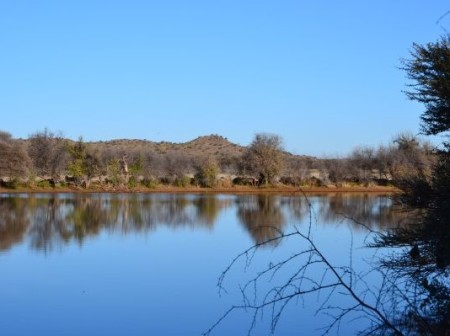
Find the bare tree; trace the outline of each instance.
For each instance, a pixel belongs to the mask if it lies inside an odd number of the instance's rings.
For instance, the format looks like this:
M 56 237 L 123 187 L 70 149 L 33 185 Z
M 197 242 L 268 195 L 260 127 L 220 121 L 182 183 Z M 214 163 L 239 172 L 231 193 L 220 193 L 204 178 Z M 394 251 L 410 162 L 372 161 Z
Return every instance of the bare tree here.
M 25 177 L 29 170 L 30 160 L 28 155 L 22 143 L 12 138 L 11 134 L 6 132 L 0 131 L 0 178 L 5 177 L 11 180 L 22 177 Z
M 29 136 L 28 141 L 28 152 L 32 162 L 36 174 L 41 177 L 48 176 L 54 179 L 58 179 L 61 174 L 65 171 L 68 161 L 68 155 L 66 143 L 62 135 L 54 133 L 47 129 L 42 130 L 44 131 L 39 131 Z
M 309 176 L 309 172 L 311 164 L 307 159 L 301 157 L 291 156 L 287 156 L 284 161 L 283 176 L 281 182 L 287 184 L 291 184 L 295 186 L 300 186 Z
M 187 155 L 180 153 L 174 152 L 165 155 L 163 166 L 165 178 L 167 179 L 169 183 L 172 183 L 178 186 L 185 186 L 188 184 L 188 180 L 187 175 L 193 171 L 192 166 L 192 161 Z
M 351 154 L 349 158 L 349 162 L 348 169 L 351 175 L 351 179 L 355 182 L 367 184 L 374 178 L 372 173 L 376 166 L 375 154 L 375 150 L 370 147 L 362 147 L 360 148 L 355 148 Z
M 394 184 L 404 191 L 404 199 L 409 198 L 408 203 L 415 204 L 415 206 L 425 206 L 428 198 L 431 192 L 431 184 L 433 169 L 437 156 L 435 150 L 427 143 L 408 133 L 404 133 L 397 136 L 394 140 L 394 144 L 391 148 L 390 159 L 390 166 L 389 170 Z
M 327 177 L 329 181 L 337 187 L 341 187 L 344 182 L 349 179 L 348 164 L 348 160 L 343 158 L 329 158 L 322 161 L 324 171 L 323 175 Z
M 433 147 L 428 143 L 409 133 L 401 133 L 396 136 L 393 142 L 395 146 L 394 148 L 396 159 L 394 162 L 397 168 L 393 170 L 394 174 L 394 178 L 399 180 L 407 178 L 411 176 L 422 176 L 427 179 L 430 178 L 434 161 Z
M 280 136 L 272 134 L 260 133 L 255 135 L 254 139 L 243 155 L 242 160 L 242 170 L 246 173 L 260 177 L 260 182 L 266 185 L 275 183 L 283 167 L 283 151 L 282 140 Z

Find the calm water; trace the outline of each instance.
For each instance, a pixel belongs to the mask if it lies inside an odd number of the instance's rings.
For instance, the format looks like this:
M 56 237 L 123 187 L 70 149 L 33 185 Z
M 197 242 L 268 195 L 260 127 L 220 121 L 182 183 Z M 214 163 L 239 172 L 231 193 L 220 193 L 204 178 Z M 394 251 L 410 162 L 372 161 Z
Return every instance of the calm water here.
M 310 231 L 321 250 L 336 265 L 350 265 L 364 272 L 376 251 L 362 247 L 368 230 L 344 217 L 349 216 L 373 229 L 382 230 L 401 221 L 388 196 L 349 195 L 310 196 L 307 201 L 303 196 L 233 195 L 106 194 L 78 195 L 66 194 L 54 195 L 2 194 L 0 198 L 0 320 L 1 335 L 201 335 L 231 306 L 243 302 L 239 288 L 257 272 L 276 260 L 290 256 L 306 246 L 302 239 L 289 239 L 260 248 L 251 260 L 239 260 L 227 275 L 224 284 L 226 291 L 219 294 L 217 279 L 234 257 L 253 244 L 275 237 L 281 232 L 289 232 L 296 228 Z M 302 300 L 292 301 L 285 310 L 276 330 L 276 335 L 320 335 L 318 328 L 326 326 L 329 320 L 322 314 L 314 315 L 323 298 L 316 294 Z M 253 317 L 249 313 L 235 311 L 214 330 L 213 335 L 246 335 Z M 253 335 L 269 334 L 270 312 L 258 317 Z M 355 329 L 363 327 L 362 321 L 342 326 L 342 334 L 351 334 Z M 258 284 L 257 293 L 261 293 L 275 285 L 276 278 Z M 290 264 L 276 276 L 281 277 L 295 270 L 295 264 Z M 309 212 L 308 201 L 313 205 Z M 335 304 L 341 304 L 338 297 Z

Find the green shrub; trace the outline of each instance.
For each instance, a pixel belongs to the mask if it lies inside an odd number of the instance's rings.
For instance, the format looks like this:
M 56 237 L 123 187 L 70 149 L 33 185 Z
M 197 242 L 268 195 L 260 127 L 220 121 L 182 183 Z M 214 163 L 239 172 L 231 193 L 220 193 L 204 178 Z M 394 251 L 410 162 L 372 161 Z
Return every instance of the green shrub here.
M 144 178 L 141 184 L 150 189 L 154 189 L 158 185 L 158 181 L 152 177 L 148 178 Z
M 207 160 L 201 164 L 197 168 L 197 172 L 194 177 L 194 183 L 203 187 L 215 187 L 217 184 L 217 176 L 219 172 L 219 168 L 216 162 L 211 160 Z
M 138 186 L 138 182 L 136 177 L 135 176 L 131 176 L 129 179 L 127 184 L 129 188 L 134 188 Z
M 191 185 L 191 178 L 188 176 L 184 175 L 180 177 L 177 177 L 174 182 L 174 186 L 179 187 L 186 187 L 190 185 Z
M 37 184 L 38 187 L 43 188 L 50 188 L 52 187 L 49 181 L 47 180 L 41 180 L 43 181 L 39 181 Z

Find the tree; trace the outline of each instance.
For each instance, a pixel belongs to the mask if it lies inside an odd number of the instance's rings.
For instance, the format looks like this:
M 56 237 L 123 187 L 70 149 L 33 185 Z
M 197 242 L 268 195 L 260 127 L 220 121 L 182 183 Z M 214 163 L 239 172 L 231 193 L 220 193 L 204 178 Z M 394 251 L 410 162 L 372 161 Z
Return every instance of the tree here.
M 354 182 L 363 183 L 367 185 L 371 180 L 373 176 L 372 172 L 375 167 L 375 153 L 373 148 L 367 147 L 363 147 L 361 148 L 355 148 L 351 154 L 349 160 L 348 170 L 349 170 L 351 177 Z
M 282 170 L 283 164 L 283 153 L 282 138 L 277 135 L 264 133 L 260 133 L 255 135 L 254 139 L 243 155 L 242 159 L 243 171 L 260 177 L 260 182 L 266 185 L 274 183 L 276 178 Z
M 219 167 L 217 163 L 214 159 L 208 158 L 199 159 L 199 163 L 195 165 L 196 174 L 194 176 L 194 181 L 200 185 L 200 186 L 205 187 L 211 188 L 216 186 L 217 182 L 217 176 L 219 172 Z
M 100 173 L 100 160 L 98 152 L 88 151 L 88 148 L 84 142 L 82 137 L 79 137 L 79 140 L 75 143 L 68 146 L 68 150 L 70 154 L 71 158 L 70 162 L 67 168 L 68 173 L 74 178 L 77 184 L 83 183 L 88 188 L 91 179 Z
M 446 35 L 436 42 L 423 45 L 414 44 L 411 54 L 411 59 L 404 61 L 404 67 L 409 79 L 413 81 L 410 85 L 411 90 L 406 93 L 410 99 L 417 101 L 425 105 L 425 110 L 421 116 L 423 132 L 428 135 L 435 135 L 448 132 L 450 129 L 450 36 Z M 432 218 L 434 212 L 445 208 L 445 203 L 439 195 L 448 193 L 450 181 L 441 172 L 450 170 L 449 162 L 447 158 L 450 154 L 450 144 L 448 141 L 444 143 L 444 149 L 437 151 L 437 164 L 431 171 L 431 178 L 427 179 L 418 176 L 418 179 L 420 188 L 413 188 L 407 192 L 409 194 L 420 195 L 421 204 L 428 209 L 428 217 Z M 399 147 L 403 144 L 398 141 Z M 445 222 L 449 218 L 442 220 Z
M 43 131 L 39 131 L 29 136 L 28 143 L 28 153 L 32 162 L 36 174 L 42 177 L 45 176 L 49 176 L 54 179 L 56 179 L 62 174 L 66 167 L 68 155 L 65 141 L 61 135 L 58 135 L 50 131 L 46 127 Z
M 28 173 L 30 162 L 29 156 L 25 150 L 23 144 L 16 140 L 12 138 L 11 134 L 6 132 L 0 131 L 0 180 L 2 177 L 6 177 L 10 180 L 17 179 L 15 178 L 24 177 Z
M 328 177 L 329 181 L 333 183 L 337 187 L 342 187 L 343 182 L 345 182 L 348 178 L 348 160 L 341 158 L 332 158 L 323 160 L 322 164 L 325 171 L 323 175 Z
M 128 170 L 128 186 L 131 187 L 135 187 L 137 186 L 140 179 L 140 176 L 143 170 L 144 163 L 144 159 L 142 153 L 132 153 L 135 154 L 133 158 L 131 160 L 129 167 L 127 166 L 126 167 Z M 127 157 L 123 156 L 123 163 L 127 165 L 126 158 Z
M 215 187 L 217 184 L 217 176 L 219 173 L 219 166 L 216 161 L 212 158 L 198 158 L 197 162 L 194 166 L 196 172 L 194 176 L 194 183 L 202 187 L 211 188 Z
M 81 136 L 79 139 L 75 144 L 69 146 L 69 152 L 71 157 L 71 161 L 69 164 L 67 169 L 70 175 L 74 177 L 79 181 L 86 173 L 85 161 L 86 155 L 86 146 Z
M 306 181 L 309 176 L 309 172 L 311 164 L 311 161 L 306 158 L 294 156 L 287 156 L 284 161 L 283 177 L 281 180 L 282 183 L 287 184 L 291 184 L 295 186 L 299 186 Z
M 397 324 L 407 330 L 409 334 L 432 335 L 449 335 L 450 325 L 450 288 L 449 284 L 450 264 L 450 142 L 444 142 L 443 149 L 436 151 L 436 162 L 431 169 L 429 179 L 425 178 L 420 168 L 416 172 L 416 181 L 420 182 L 405 191 L 407 196 L 414 195 L 415 197 L 402 198 L 415 209 L 418 197 L 424 210 L 419 216 L 414 217 L 414 226 L 391 231 L 375 240 L 374 247 L 402 247 L 394 254 L 381 260 L 381 266 L 391 272 L 394 276 L 391 283 L 400 285 L 393 288 L 393 294 L 401 301 L 412 297 L 402 309 L 395 312 Z M 435 43 L 429 43 L 424 46 L 415 44 L 411 60 L 405 62 L 408 77 L 414 81 L 410 86 L 414 89 L 407 93 L 410 98 L 424 104 L 426 109 L 422 116 L 422 129 L 426 135 L 434 135 L 450 131 L 450 48 L 448 36 Z M 396 142 L 400 150 L 415 158 L 418 145 L 416 140 L 400 137 Z
M 449 131 L 450 127 L 450 36 L 447 35 L 436 42 L 423 45 L 413 44 L 413 49 L 411 53 L 411 60 L 403 60 L 405 70 L 409 79 L 414 82 L 408 86 L 412 89 L 406 92 L 408 97 L 425 105 L 425 112 L 421 115 L 423 132 L 428 135 L 435 135 L 440 133 Z
M 191 158 L 186 155 L 182 153 L 173 152 L 165 155 L 165 159 L 163 163 L 163 173 L 167 182 L 168 182 L 177 186 L 184 187 L 186 186 L 191 182 L 187 175 L 191 172 L 192 168 L 192 162 Z

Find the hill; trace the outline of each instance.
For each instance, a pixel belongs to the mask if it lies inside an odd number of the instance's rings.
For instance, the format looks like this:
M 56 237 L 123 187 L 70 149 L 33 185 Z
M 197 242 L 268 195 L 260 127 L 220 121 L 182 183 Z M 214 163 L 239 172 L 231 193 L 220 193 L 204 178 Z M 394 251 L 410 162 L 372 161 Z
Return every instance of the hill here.
M 219 161 L 227 157 L 235 157 L 239 156 L 244 152 L 246 147 L 232 143 L 228 139 L 218 135 L 210 135 L 206 136 L 201 136 L 193 140 L 183 143 L 176 143 L 164 141 L 159 142 L 155 142 L 147 140 L 127 139 L 120 139 L 107 141 L 91 142 L 86 142 L 92 149 L 102 151 L 109 151 L 121 153 L 140 152 L 152 152 L 156 154 L 163 154 L 181 153 L 185 155 L 194 157 L 203 156 L 213 157 Z

